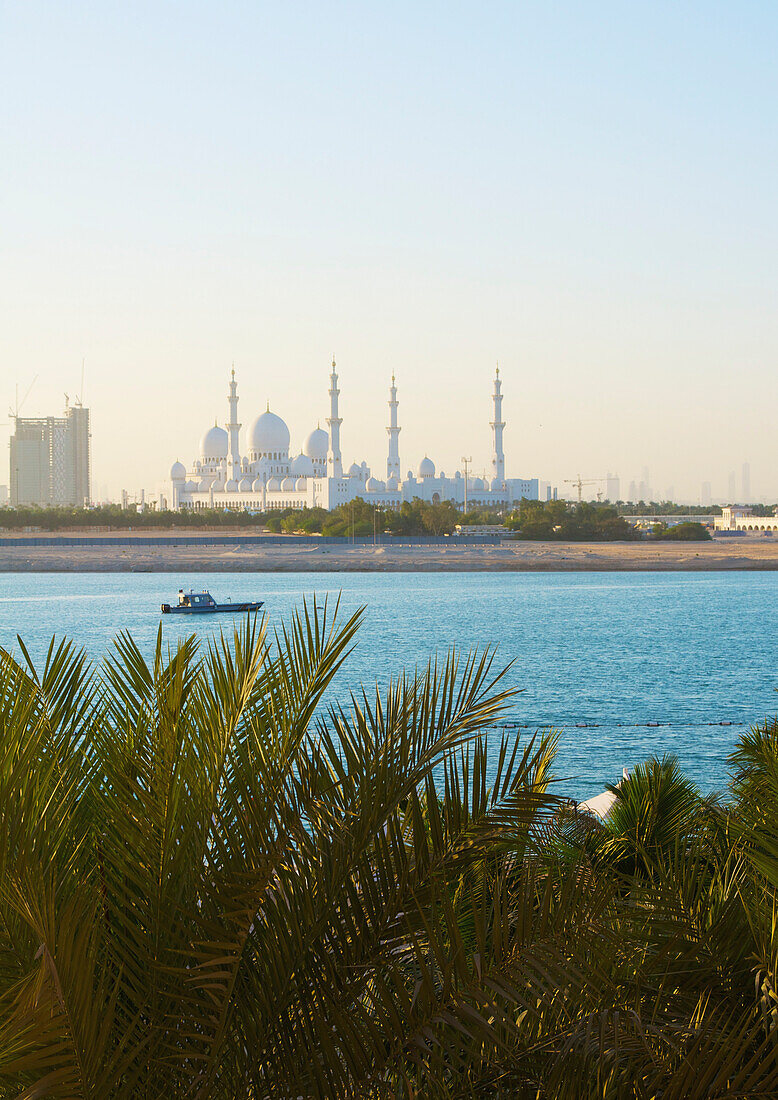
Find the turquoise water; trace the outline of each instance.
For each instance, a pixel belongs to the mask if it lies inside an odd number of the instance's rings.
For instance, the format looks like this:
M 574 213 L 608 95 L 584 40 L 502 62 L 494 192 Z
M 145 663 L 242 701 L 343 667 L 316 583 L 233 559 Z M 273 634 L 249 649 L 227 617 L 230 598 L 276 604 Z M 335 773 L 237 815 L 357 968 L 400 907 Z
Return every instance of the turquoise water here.
M 281 619 L 306 594 L 341 596 L 344 613 L 366 606 L 365 623 L 340 684 L 386 682 L 391 674 L 424 662 L 434 651 L 497 644 L 500 663 L 514 662 L 508 682 L 524 689 L 513 707 L 513 720 L 521 726 L 563 728 L 558 764 L 567 790 L 582 797 L 598 791 L 628 767 L 652 753 L 674 752 L 704 790 L 723 789 L 727 776 L 726 756 L 747 725 L 778 713 L 778 613 L 778 573 L 725 573 L 393 574 L 202 574 L 186 578 L 186 587 L 207 587 L 217 599 L 265 599 L 271 622 Z M 160 621 L 159 603 L 174 600 L 179 578 L 169 574 L 0 574 L 0 644 L 13 649 L 18 632 L 36 659 L 42 657 L 52 634 L 69 635 L 99 659 L 117 631 L 129 629 L 143 647 L 152 648 Z M 202 620 L 165 617 L 162 628 L 171 643 L 191 630 L 204 637 L 230 621 L 221 616 Z

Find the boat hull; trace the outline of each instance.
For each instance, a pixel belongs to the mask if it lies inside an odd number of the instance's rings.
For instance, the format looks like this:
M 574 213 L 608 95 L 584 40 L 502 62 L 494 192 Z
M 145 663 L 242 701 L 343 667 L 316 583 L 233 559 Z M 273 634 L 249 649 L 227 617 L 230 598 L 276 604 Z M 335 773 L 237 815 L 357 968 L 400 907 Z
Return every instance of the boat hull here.
M 196 607 L 186 606 L 175 606 L 167 604 L 161 604 L 162 614 L 201 615 L 206 615 L 218 613 L 236 613 L 258 611 L 263 607 L 263 601 L 253 602 L 218 604 L 211 606 Z

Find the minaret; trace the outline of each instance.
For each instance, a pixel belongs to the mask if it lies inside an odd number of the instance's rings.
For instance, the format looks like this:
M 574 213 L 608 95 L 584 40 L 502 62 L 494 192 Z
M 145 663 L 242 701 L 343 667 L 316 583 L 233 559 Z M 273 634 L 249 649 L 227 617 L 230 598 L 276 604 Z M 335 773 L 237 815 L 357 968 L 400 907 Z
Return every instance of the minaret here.
M 399 452 L 399 434 L 401 429 L 398 425 L 398 409 L 397 390 L 393 373 L 389 399 L 390 421 L 388 429 L 389 443 L 387 465 L 387 478 L 396 477 L 399 481 L 401 478 L 401 472 Z
M 239 480 L 240 476 L 239 433 L 241 425 L 238 421 L 238 408 L 237 386 L 235 380 L 235 371 L 233 366 L 230 383 L 228 399 L 230 415 L 229 421 L 226 425 L 229 436 L 229 462 L 230 470 L 229 477 L 235 480 Z
M 501 383 L 499 373 L 499 367 L 497 365 L 494 386 L 493 400 L 494 406 L 494 418 L 490 425 L 493 431 L 493 454 L 492 465 L 493 475 L 502 486 L 505 480 L 505 463 L 503 449 L 503 432 L 505 425 L 502 419 L 502 402 Z
M 342 477 L 343 473 L 340 445 L 340 427 L 342 420 L 338 414 L 338 402 L 339 392 L 335 360 L 333 356 L 329 391 L 331 403 L 330 417 L 326 419 L 329 427 L 330 443 L 327 462 L 328 466 L 328 477 Z

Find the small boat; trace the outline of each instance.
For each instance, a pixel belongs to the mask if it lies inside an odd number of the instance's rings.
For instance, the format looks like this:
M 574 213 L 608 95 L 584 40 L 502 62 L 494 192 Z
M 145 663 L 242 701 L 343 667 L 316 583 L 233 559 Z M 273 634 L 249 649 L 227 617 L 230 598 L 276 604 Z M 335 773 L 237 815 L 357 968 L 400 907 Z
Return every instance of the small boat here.
M 259 611 L 263 605 L 263 601 L 243 602 L 229 602 L 220 604 L 215 601 L 208 591 L 197 592 L 180 589 L 178 593 L 178 603 L 174 607 L 167 603 L 161 603 L 161 610 L 163 614 L 205 614 L 221 612 L 236 612 Z

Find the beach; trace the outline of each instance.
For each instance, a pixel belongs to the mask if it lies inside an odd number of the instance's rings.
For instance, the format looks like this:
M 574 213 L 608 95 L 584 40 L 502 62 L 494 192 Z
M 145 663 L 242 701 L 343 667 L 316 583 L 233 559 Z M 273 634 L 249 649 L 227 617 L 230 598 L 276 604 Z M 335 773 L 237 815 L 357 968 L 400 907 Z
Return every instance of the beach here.
M 651 571 L 778 570 L 778 538 L 715 539 L 704 543 L 573 543 L 504 541 L 496 545 L 415 544 L 404 542 L 397 545 L 353 544 L 302 541 L 255 540 L 250 544 L 220 536 L 220 542 L 172 546 L 163 536 L 151 540 L 145 532 L 142 540 L 131 535 L 108 547 L 88 537 L 80 537 L 77 545 L 58 543 L 57 538 L 26 539 L 24 545 L 14 545 L 12 539 L 0 537 L 0 571 L 5 572 L 278 572 L 432 572 Z

